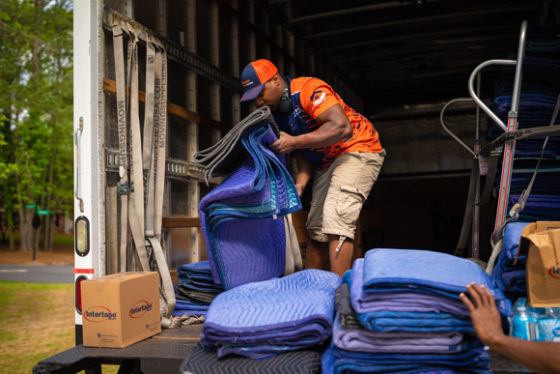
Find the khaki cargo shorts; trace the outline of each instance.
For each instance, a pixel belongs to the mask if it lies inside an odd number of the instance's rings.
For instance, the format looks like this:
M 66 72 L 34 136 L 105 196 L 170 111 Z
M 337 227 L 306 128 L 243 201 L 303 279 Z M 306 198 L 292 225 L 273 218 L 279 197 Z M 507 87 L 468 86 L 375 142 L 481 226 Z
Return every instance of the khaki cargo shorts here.
M 310 238 L 316 241 L 323 242 L 328 242 L 328 234 L 354 239 L 356 225 L 361 209 L 371 190 L 379 174 L 386 154 L 385 150 L 378 153 L 352 152 L 343 154 L 336 159 L 329 168 L 316 171 L 313 185 L 311 206 L 308 216 L 307 227 Z

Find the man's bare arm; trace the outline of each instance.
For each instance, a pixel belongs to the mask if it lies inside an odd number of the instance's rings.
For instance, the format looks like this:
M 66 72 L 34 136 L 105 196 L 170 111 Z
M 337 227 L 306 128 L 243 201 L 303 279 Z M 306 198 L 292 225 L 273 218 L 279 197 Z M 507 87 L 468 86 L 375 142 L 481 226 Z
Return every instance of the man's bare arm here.
M 476 332 L 481 341 L 495 351 L 516 362 L 538 373 L 560 373 L 560 343 L 550 342 L 541 342 L 529 341 L 505 335 L 501 327 L 500 315 L 496 307 L 494 298 L 492 294 L 486 287 L 472 283 L 467 286 L 470 299 L 464 294 L 460 294 L 460 298 L 469 310 L 472 322 Z
M 296 150 L 294 153 L 296 157 L 298 171 L 296 177 L 295 185 L 299 196 L 301 197 L 310 179 L 313 172 L 314 167 L 312 163 L 308 161 L 302 151 Z
M 328 109 L 315 119 L 320 124 L 318 128 L 312 132 L 296 136 L 290 135 L 281 131 L 279 139 L 270 145 L 270 148 L 279 153 L 288 153 L 296 149 L 313 148 L 323 147 L 337 143 L 352 136 L 352 127 L 347 116 L 340 105 L 336 104 Z

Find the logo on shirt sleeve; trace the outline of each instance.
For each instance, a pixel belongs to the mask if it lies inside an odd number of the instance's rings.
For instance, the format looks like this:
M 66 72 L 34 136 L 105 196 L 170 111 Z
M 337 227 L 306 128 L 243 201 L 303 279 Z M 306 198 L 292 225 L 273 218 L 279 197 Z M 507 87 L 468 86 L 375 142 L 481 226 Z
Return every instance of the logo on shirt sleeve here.
M 318 106 L 319 105 L 325 100 L 326 96 L 326 95 L 323 91 L 319 90 L 315 91 L 314 91 L 311 97 L 311 100 L 314 106 Z

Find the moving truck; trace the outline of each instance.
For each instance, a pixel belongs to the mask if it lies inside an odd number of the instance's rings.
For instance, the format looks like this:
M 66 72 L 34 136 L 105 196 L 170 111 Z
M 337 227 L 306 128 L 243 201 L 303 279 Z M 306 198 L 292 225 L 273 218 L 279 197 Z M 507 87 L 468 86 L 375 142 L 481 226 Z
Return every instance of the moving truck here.
M 466 92 L 466 81 L 472 69 L 486 58 L 500 58 L 508 48 L 515 51 L 521 19 L 547 13 L 546 5 L 529 4 L 524 1 L 473 2 L 466 10 L 464 2 L 418 1 L 341 3 L 336 1 L 321 2 L 321 10 L 314 1 L 266 0 L 78 0 L 74 2 L 74 123 L 75 321 L 76 347 L 39 362 L 33 372 L 97 372 L 102 364 L 119 364 L 123 371 L 175 372 L 199 339 L 200 325 L 164 330 L 161 334 L 125 348 L 88 348 L 83 346 L 82 281 L 124 271 L 141 270 L 143 258 L 137 248 L 141 246 L 153 271 L 159 271 L 161 284 L 173 279 L 176 266 L 207 259 L 197 211 L 199 200 L 214 184 L 206 185 L 201 167 L 192 162 L 194 153 L 215 143 L 236 123 L 256 108 L 252 103 L 240 104 L 239 72 L 250 60 L 268 57 L 288 76 L 313 75 L 326 80 L 352 106 L 372 120 L 389 155 L 380 178 L 362 212 L 356 256 L 375 246 L 435 249 L 452 248 L 459 233 L 472 158 L 440 131 L 438 119 L 442 103 Z M 461 106 L 450 112 L 462 136 L 474 136 L 474 106 Z M 139 240 L 126 222 L 146 216 L 145 232 L 149 232 L 150 240 Z M 494 356 L 496 372 L 514 372 L 514 365 Z M 305 244 L 305 211 L 296 220 L 300 243 Z M 145 128 L 153 121 L 156 135 L 150 140 Z M 143 186 L 145 198 L 131 198 Z M 124 105 L 128 94 L 136 109 Z M 136 155 L 140 143 L 150 145 Z M 505 12 L 511 18 L 506 21 L 497 16 Z

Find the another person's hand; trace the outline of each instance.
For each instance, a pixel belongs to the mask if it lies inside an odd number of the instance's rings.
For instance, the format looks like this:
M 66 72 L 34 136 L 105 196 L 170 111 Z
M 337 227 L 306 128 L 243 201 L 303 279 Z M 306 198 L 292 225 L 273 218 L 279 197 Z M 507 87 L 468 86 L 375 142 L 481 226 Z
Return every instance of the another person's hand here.
M 305 188 L 305 186 L 301 184 L 296 184 L 295 186 L 299 197 L 301 197 Z
M 296 149 L 295 135 L 294 137 L 286 133 L 281 131 L 280 136 L 276 141 L 270 144 L 270 148 L 275 152 L 285 154 L 290 152 Z
M 467 286 L 470 299 L 462 292 L 459 297 L 469 310 L 472 322 L 477 335 L 485 345 L 491 345 L 492 342 L 504 336 L 504 333 L 501 326 L 501 320 L 500 315 L 496 306 L 494 297 L 488 288 L 472 283 Z

